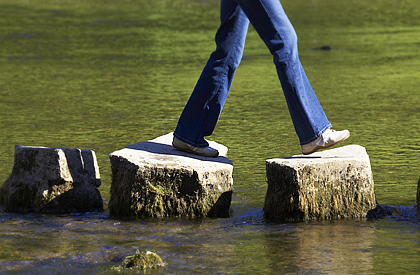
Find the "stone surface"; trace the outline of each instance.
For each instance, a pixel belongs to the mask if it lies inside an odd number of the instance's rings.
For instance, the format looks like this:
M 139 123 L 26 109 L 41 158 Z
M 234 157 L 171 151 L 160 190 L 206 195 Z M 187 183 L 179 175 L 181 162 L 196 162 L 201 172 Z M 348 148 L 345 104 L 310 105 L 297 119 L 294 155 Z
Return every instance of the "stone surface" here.
M 11 174 L 0 189 L 0 202 L 7 212 L 32 212 L 55 213 L 67 213 L 97 211 L 103 209 L 103 202 L 98 188 L 101 184 L 100 176 L 95 153 L 89 150 L 54 148 L 36 147 L 31 147 L 15 145 L 15 155 L 14 166 Z
M 210 146 L 219 150 L 220 156 L 216 158 L 203 157 L 175 150 L 171 145 L 173 134 L 169 133 L 153 140 L 137 143 L 110 154 L 112 172 L 111 195 L 109 206 L 110 214 L 119 217 L 156 217 L 209 216 L 228 217 L 233 187 L 233 180 L 232 176 L 233 166 L 230 160 L 226 157 L 227 147 L 210 141 Z
M 356 145 L 350 145 L 334 149 L 317 152 L 308 156 L 298 155 L 281 159 L 270 159 L 266 161 L 266 168 L 268 187 L 264 207 L 264 215 L 268 218 L 295 221 L 314 219 L 334 219 L 346 217 L 365 217 L 368 211 L 376 207 L 373 180 L 369 158 L 364 147 Z

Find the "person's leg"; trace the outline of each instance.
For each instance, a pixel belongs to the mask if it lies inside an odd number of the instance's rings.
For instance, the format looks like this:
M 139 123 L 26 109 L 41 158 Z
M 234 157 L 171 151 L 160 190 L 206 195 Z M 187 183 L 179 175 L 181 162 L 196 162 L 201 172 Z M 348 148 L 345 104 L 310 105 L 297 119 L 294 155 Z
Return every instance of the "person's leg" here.
M 310 84 L 301 64 L 298 56 L 297 37 L 294 29 L 278 0 L 236 0 L 249 19 L 251 23 L 267 46 L 273 56 L 273 58 L 289 109 L 295 129 L 300 141 L 301 145 L 307 144 L 319 138 L 331 125 L 326 116 Z
M 216 49 L 211 55 L 196 85 L 194 90 L 179 119 L 174 135 L 179 140 L 195 147 L 208 147 L 208 142 L 203 138 L 212 134 L 225 102 L 236 70 L 242 58 L 247 30 L 248 30 L 249 21 L 241 9 L 234 0 L 222 0 L 220 16 L 221 18 L 221 24 L 216 34 L 215 40 L 217 45 Z

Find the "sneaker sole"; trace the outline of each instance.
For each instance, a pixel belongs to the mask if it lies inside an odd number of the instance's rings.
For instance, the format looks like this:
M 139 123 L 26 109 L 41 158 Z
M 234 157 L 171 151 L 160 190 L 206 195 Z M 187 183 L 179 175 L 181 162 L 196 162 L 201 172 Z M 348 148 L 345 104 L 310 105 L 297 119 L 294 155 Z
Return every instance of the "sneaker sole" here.
M 207 157 L 214 157 L 212 158 L 218 157 L 219 154 L 218 153 L 214 155 L 200 154 L 199 152 L 192 150 L 189 148 L 177 147 L 179 146 L 174 145 L 174 143 L 172 143 L 173 148 L 179 151 L 185 152 L 200 156 Z

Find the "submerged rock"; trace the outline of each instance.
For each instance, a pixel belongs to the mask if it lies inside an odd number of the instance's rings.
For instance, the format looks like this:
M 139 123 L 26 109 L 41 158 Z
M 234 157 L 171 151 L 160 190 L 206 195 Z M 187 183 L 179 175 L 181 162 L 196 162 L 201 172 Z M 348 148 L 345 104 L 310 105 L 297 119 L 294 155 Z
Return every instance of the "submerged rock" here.
M 339 148 L 324 151 L 305 156 L 299 155 L 281 159 L 271 159 L 266 161 L 266 168 L 268 187 L 264 207 L 264 215 L 268 218 L 295 221 L 311 219 L 334 219 L 346 217 L 365 217 L 368 211 L 376 207 L 373 180 L 369 158 L 364 147 L 356 145 L 350 145 Z
M 400 218 L 400 219 L 404 217 L 412 220 L 416 220 L 418 219 L 417 214 L 417 210 L 418 210 L 416 205 L 408 206 L 404 206 L 382 205 L 378 205 L 373 209 L 368 211 L 367 214 L 367 218 L 372 219 L 377 219 L 388 216 L 396 216 Z
M 226 157 L 227 147 L 210 141 L 210 146 L 219 150 L 220 155 L 216 158 L 203 157 L 175 150 L 171 145 L 173 134 L 169 133 L 153 140 L 137 143 L 110 154 L 112 172 L 111 195 L 109 206 L 110 214 L 119 217 L 160 217 L 205 216 L 228 217 L 233 187 L 233 180 L 232 176 L 233 166 L 230 160 Z
M 125 269 L 136 270 L 154 269 L 152 268 L 162 267 L 168 264 L 163 260 L 157 253 L 149 251 L 144 252 L 140 252 L 138 249 L 134 255 L 127 256 L 123 261 L 122 264 L 111 268 L 114 270 L 118 271 L 122 271 Z
M 98 188 L 101 184 L 100 176 L 95 153 L 89 150 L 54 148 L 36 147 L 31 147 L 15 145 L 15 155 L 14 166 L 11 174 L 0 189 L 0 203 L 6 212 L 32 212 L 55 213 L 71 213 L 78 212 L 99 211 L 103 209 L 103 202 Z

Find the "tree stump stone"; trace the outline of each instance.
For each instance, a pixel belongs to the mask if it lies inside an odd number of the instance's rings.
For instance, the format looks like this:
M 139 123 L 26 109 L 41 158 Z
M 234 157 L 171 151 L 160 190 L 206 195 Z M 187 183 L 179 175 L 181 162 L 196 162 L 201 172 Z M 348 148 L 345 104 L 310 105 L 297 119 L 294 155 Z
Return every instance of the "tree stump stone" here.
M 117 217 L 184 217 L 203 216 L 228 217 L 233 188 L 233 180 L 232 176 L 233 168 L 232 162 L 226 157 L 227 151 L 226 147 L 215 142 L 209 142 L 211 147 L 219 150 L 219 158 L 203 157 L 175 150 L 172 145 L 173 132 L 155 139 L 130 145 L 123 149 L 110 154 L 111 167 L 112 171 L 111 194 L 109 205 L 110 214 Z
M 0 189 L 0 203 L 6 212 L 20 212 L 65 213 L 103 211 L 103 202 L 98 188 L 101 184 L 99 169 L 94 151 L 88 150 L 57 148 L 36 147 L 15 145 L 15 153 L 14 166 L 11 174 Z
M 325 219 L 337 219 L 347 217 L 365 217 L 368 211 L 376 207 L 373 180 L 369 158 L 364 147 L 356 145 L 351 145 L 333 149 L 327 150 L 308 155 L 298 155 L 281 159 L 270 159 L 266 161 L 266 170 L 268 187 L 265 199 L 264 210 L 264 217 L 287 221 L 295 221 Z

